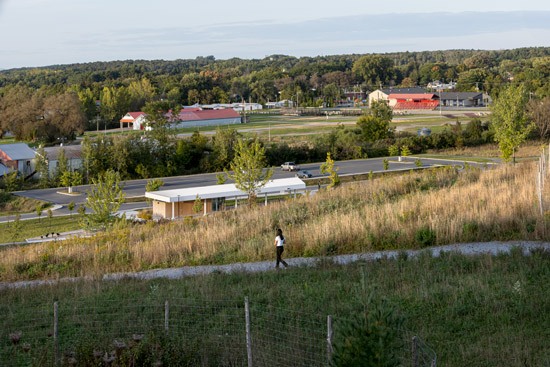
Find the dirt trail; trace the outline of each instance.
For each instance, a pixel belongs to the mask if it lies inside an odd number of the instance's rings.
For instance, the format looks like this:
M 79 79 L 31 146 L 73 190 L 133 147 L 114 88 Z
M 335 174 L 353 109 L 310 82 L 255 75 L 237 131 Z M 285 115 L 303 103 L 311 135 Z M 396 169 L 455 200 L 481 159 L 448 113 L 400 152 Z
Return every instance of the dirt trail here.
M 413 258 L 424 252 L 431 252 L 432 256 L 439 257 L 442 252 L 456 252 L 467 255 L 472 255 L 508 253 L 515 248 L 521 249 L 524 254 L 529 255 L 535 248 L 550 251 L 550 242 L 514 241 L 508 242 L 492 242 L 456 244 L 436 247 L 420 250 L 390 251 L 383 251 L 368 253 L 335 256 L 319 258 L 287 258 L 290 267 L 306 267 L 316 266 L 319 261 L 331 261 L 337 264 L 347 264 L 359 261 L 373 261 L 384 258 L 394 259 L 405 252 L 409 258 Z M 177 268 L 157 269 L 132 273 L 119 273 L 107 274 L 102 277 L 103 281 L 113 281 L 124 279 L 135 279 L 148 280 L 160 278 L 173 279 L 178 279 L 191 276 L 205 275 L 215 273 L 223 273 L 227 274 L 243 272 L 252 273 L 270 271 L 274 271 L 274 261 L 262 261 L 264 262 L 241 263 L 223 265 L 189 266 Z M 92 278 L 63 278 L 58 280 L 38 280 L 0 283 L 0 291 L 4 289 L 14 289 L 47 285 L 55 285 L 62 282 L 73 282 L 81 280 L 92 280 Z

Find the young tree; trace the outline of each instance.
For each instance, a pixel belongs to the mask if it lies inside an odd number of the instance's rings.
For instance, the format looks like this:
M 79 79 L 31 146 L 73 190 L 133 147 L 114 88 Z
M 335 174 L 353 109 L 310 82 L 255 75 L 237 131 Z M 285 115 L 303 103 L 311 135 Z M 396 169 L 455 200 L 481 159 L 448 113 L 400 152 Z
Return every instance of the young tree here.
M 78 171 L 71 172 L 69 171 L 65 171 L 61 176 L 59 182 L 60 180 L 60 185 L 63 187 L 67 187 L 69 193 L 72 193 L 72 187 L 75 186 L 81 185 L 83 180 L 82 174 Z
M 515 154 L 520 145 L 525 141 L 533 126 L 527 119 L 526 108 L 528 97 L 525 87 L 522 85 L 517 86 L 510 86 L 504 89 L 496 99 L 491 107 L 492 114 L 491 115 L 492 127 L 495 133 L 494 139 L 498 143 L 502 158 L 506 161 L 510 161 L 511 156 L 515 164 Z
M 23 181 L 20 175 L 19 171 L 12 171 L 11 173 L 5 174 L 3 179 L 4 183 L 5 191 L 9 193 L 19 190 L 22 186 Z
M 216 178 L 217 182 L 216 183 L 220 185 L 225 184 L 226 180 L 227 180 L 227 176 L 226 175 L 222 173 L 218 173 L 217 175 L 216 173 Z
M 212 164 L 212 168 L 217 171 L 221 171 L 228 168 L 233 158 L 234 147 L 239 137 L 239 133 L 235 129 L 231 128 L 222 129 L 218 127 L 216 133 L 212 139 L 212 152 L 211 156 Z
M 232 172 L 227 172 L 228 177 L 234 180 L 237 188 L 247 193 L 250 206 L 254 203 L 258 192 L 269 180 L 273 173 L 272 168 L 264 169 L 266 165 L 265 150 L 256 137 L 254 141 L 250 142 L 240 139 L 236 142 L 235 153 L 233 160 L 230 165 Z
M 329 185 L 326 187 L 331 188 L 337 187 L 340 183 L 340 179 L 337 172 L 338 168 L 334 166 L 334 161 L 331 157 L 330 151 L 329 153 L 328 151 L 326 161 L 320 166 L 320 170 L 322 174 L 329 174 L 330 181 L 331 181 Z
M 21 232 L 23 224 L 22 223 L 20 214 L 16 214 L 14 221 L 13 221 L 9 227 L 9 229 L 11 237 L 12 242 L 15 242 Z
M 193 212 L 197 214 L 201 212 L 203 208 L 202 200 L 201 199 L 198 194 L 197 194 L 192 208 Z
M 75 204 L 72 200 L 67 206 L 68 209 L 70 213 L 71 218 L 72 216 L 72 212 L 73 212 L 75 208 Z
M 158 191 L 160 187 L 161 187 L 164 185 L 164 181 L 158 178 L 155 178 L 148 181 L 147 180 L 146 187 L 146 191 L 149 192 Z
M 405 321 L 404 317 L 399 313 L 397 307 L 385 299 L 378 300 L 371 293 L 364 304 L 364 311 L 356 314 L 349 319 L 344 321 L 342 325 L 338 330 L 337 341 L 334 346 L 334 352 L 332 356 L 332 366 L 339 367 L 343 366 L 386 367 L 399 365 L 399 351 L 403 348 L 402 341 L 402 327 Z
M 56 185 L 66 186 L 70 186 L 68 185 L 64 185 L 62 181 L 62 177 L 68 174 L 70 177 L 70 173 L 68 169 L 68 159 L 63 148 L 59 150 L 57 167 L 55 175 L 55 181 Z
M 42 204 L 37 204 L 35 208 L 35 212 L 39 220 L 40 223 L 40 219 L 42 214 L 43 207 Z
M 39 186 L 41 188 L 45 188 L 49 187 L 50 181 L 49 176 L 49 172 L 48 163 L 43 145 L 40 145 L 37 150 L 36 159 L 36 163 L 35 168 L 38 174 Z
M 105 229 L 116 220 L 114 215 L 124 201 L 125 197 L 120 181 L 119 174 L 111 170 L 107 170 L 104 174 L 100 174 L 97 179 L 92 179 L 92 186 L 88 194 L 86 205 L 92 212 L 86 218 L 86 227 L 93 229 Z
M 67 188 L 69 192 L 72 190 L 70 190 L 72 179 L 72 173 L 69 171 L 65 171 L 60 175 L 59 179 L 59 182 L 60 186 L 65 187 Z
M 53 217 L 53 212 L 51 208 L 48 208 L 47 212 L 48 220 L 48 227 L 50 230 L 51 226 L 51 222 Z

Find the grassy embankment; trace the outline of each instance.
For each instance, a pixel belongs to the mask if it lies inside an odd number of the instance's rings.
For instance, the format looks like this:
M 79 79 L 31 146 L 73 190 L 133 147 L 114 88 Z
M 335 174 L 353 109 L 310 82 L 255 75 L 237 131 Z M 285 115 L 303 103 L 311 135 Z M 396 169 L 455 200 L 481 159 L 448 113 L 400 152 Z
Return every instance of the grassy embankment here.
M 338 340 L 338 322 L 364 310 L 367 294 L 374 293 L 376 302 L 386 299 L 405 319 L 405 327 L 423 338 L 436 351 L 438 365 L 453 367 L 472 366 L 498 367 L 547 366 L 550 361 L 548 326 L 550 322 L 550 253 L 538 252 L 526 257 L 517 250 L 510 255 L 492 256 L 468 256 L 449 254 L 436 259 L 426 255 L 413 259 L 403 256 L 398 259 L 339 266 L 324 262 L 315 268 L 290 268 L 284 272 L 271 272 L 260 274 L 211 275 L 174 280 L 64 283 L 37 288 L 0 291 L 0 313 L 4 315 L 0 324 L 0 359 L 13 365 L 40 365 L 52 361 L 53 345 L 51 337 L 52 303 L 58 301 L 60 306 L 61 352 L 74 351 L 79 365 L 99 365 L 92 355 L 94 350 L 111 351 L 115 339 L 132 345 L 132 333 L 145 334 L 145 338 L 133 353 L 150 364 L 159 359 L 166 365 L 184 365 L 188 355 L 201 359 L 207 365 L 217 365 L 216 358 L 233 358 L 238 360 L 237 365 L 246 365 L 246 351 L 244 347 L 243 298 L 249 296 L 253 323 L 266 322 L 263 331 L 255 334 L 253 355 L 258 357 L 258 348 L 269 348 L 272 363 L 294 365 L 294 359 L 301 354 L 299 345 L 292 344 L 297 340 L 317 341 L 322 362 L 326 315 L 332 315 L 335 321 L 335 344 Z M 162 342 L 163 308 L 165 299 L 172 305 L 171 317 L 172 339 Z M 10 346 L 8 334 L 23 331 L 21 341 L 17 347 Z M 158 336 L 147 333 L 154 324 L 158 324 Z M 220 345 L 220 334 L 227 336 Z M 181 310 L 173 305 L 183 305 Z M 409 359 L 404 365 L 412 365 Z
M 271 259 L 273 230 L 280 225 L 289 239 L 288 256 L 318 256 L 392 249 L 422 248 L 431 245 L 478 241 L 523 239 L 538 240 L 548 238 L 548 215 L 540 217 L 535 188 L 535 165 L 530 163 L 513 166 L 504 166 L 486 171 L 470 168 L 461 173 L 449 168 L 382 178 L 350 184 L 312 196 L 273 204 L 266 207 L 245 208 L 198 219 L 190 219 L 163 224 L 149 223 L 142 225 L 119 226 L 108 233 L 89 238 L 0 250 L 0 281 L 73 276 L 95 276 L 108 273 L 202 264 L 217 264 Z M 547 202 L 550 188 L 547 184 L 545 196 Z

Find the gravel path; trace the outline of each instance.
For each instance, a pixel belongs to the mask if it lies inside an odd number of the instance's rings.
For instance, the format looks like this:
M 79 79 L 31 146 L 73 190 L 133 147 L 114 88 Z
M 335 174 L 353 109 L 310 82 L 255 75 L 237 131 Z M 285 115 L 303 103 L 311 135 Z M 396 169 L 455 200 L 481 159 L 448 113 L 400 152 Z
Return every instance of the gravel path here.
M 384 258 L 396 259 L 401 253 L 406 253 L 410 258 L 415 257 L 424 252 L 431 252 L 432 256 L 436 257 L 445 252 L 455 252 L 470 255 L 509 253 L 514 248 L 520 248 L 525 255 L 529 255 L 532 250 L 543 249 L 550 251 L 550 242 L 510 241 L 503 242 L 467 243 L 441 246 L 420 250 L 392 251 L 383 251 L 359 254 L 342 255 L 320 258 L 286 258 L 290 267 L 301 266 L 314 266 L 320 261 L 331 261 L 337 264 L 347 264 L 359 261 L 372 261 Z M 116 273 L 103 275 L 102 280 L 107 281 L 126 279 L 136 279 L 147 280 L 160 278 L 173 279 L 178 279 L 191 276 L 204 275 L 214 273 L 250 273 L 270 271 L 274 270 L 274 261 L 269 261 L 246 263 L 239 263 L 224 265 L 188 266 L 177 268 L 160 269 L 131 273 Z M 92 280 L 92 278 L 63 278 L 58 280 L 40 280 L 12 282 L 0 282 L 0 290 L 39 286 L 44 285 L 54 285 L 61 282 L 72 282 L 82 280 Z

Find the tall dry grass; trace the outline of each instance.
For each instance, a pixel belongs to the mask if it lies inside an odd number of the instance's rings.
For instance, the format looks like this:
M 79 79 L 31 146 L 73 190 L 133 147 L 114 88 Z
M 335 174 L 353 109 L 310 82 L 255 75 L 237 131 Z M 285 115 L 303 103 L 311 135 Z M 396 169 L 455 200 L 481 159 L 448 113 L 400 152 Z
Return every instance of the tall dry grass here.
M 431 245 L 478 241 L 520 239 L 527 240 L 541 240 L 547 238 L 549 219 L 539 215 L 535 184 L 536 166 L 530 162 L 514 166 L 506 165 L 486 171 L 470 168 L 458 173 L 454 168 L 445 168 L 343 185 L 339 188 L 314 195 L 253 208 L 243 208 L 198 219 L 191 218 L 166 224 L 148 223 L 143 225 L 119 226 L 108 233 L 92 238 L 28 246 L 3 250 L 0 259 L 0 280 L 7 281 L 21 279 L 69 276 L 99 276 L 105 273 L 199 264 L 228 263 L 274 259 L 273 241 L 275 228 L 281 227 L 288 238 L 286 257 L 327 255 L 389 249 L 419 248 Z

